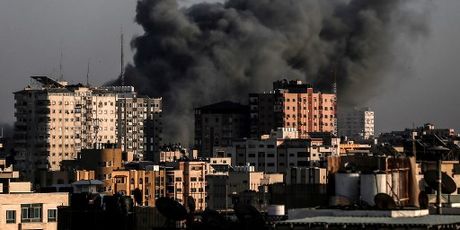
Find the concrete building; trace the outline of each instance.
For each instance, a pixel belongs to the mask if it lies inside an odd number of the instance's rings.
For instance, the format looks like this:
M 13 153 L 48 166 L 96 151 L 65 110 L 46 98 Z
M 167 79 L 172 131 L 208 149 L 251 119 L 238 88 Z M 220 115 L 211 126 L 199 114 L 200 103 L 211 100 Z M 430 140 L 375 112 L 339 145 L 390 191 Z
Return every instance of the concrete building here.
M 198 149 L 200 156 L 208 157 L 212 156 L 214 146 L 231 146 L 233 141 L 233 140 L 243 138 L 249 136 L 249 110 L 248 106 L 228 101 L 224 101 L 216 104 L 209 105 L 195 109 L 195 145 Z
M 255 171 L 261 171 L 269 173 L 285 173 L 288 168 L 293 167 L 303 167 L 310 166 L 326 159 L 327 156 L 338 155 L 340 146 L 340 140 L 329 133 L 322 136 L 312 133 L 309 134 L 317 136 L 304 139 L 297 139 L 297 130 L 293 128 L 280 128 L 275 132 L 274 130 L 270 136 L 265 135 L 260 139 L 247 139 L 234 142 L 233 146 L 223 148 L 215 147 L 216 154 L 219 154 L 231 157 L 232 164 L 236 166 L 243 166 L 248 163 L 255 167 Z
M 33 182 L 40 181 L 43 176 L 43 172 L 60 170 L 60 161 L 75 159 L 77 153 L 86 148 L 91 148 L 99 143 L 116 143 L 115 127 L 116 123 L 115 102 L 116 98 L 114 93 L 102 90 L 93 90 L 82 85 L 69 85 L 65 82 L 58 82 L 46 77 L 32 77 L 38 84 L 27 87 L 23 90 L 15 92 L 15 152 L 16 166 L 24 178 Z
M 206 207 L 206 176 L 208 171 L 207 167 L 208 163 L 204 161 L 192 160 L 182 160 L 169 164 L 174 168 L 167 170 L 167 182 L 166 195 L 187 206 L 187 200 L 189 196 L 193 198 L 196 204 L 196 210 L 204 210 Z
M 166 169 L 156 165 L 154 166 L 150 166 L 143 170 L 117 170 L 112 172 L 112 182 L 113 194 L 120 193 L 127 196 L 132 196 L 136 197 L 136 189 L 141 196 L 142 200 L 138 201 L 138 205 L 145 206 L 155 206 L 155 200 L 160 197 L 166 197 Z
M 88 178 L 85 178 L 86 180 L 91 179 L 96 179 L 104 182 L 104 184 L 101 192 L 108 194 L 113 194 L 112 179 L 112 175 L 113 171 L 122 169 L 122 153 L 121 149 L 117 148 L 105 148 L 103 149 L 86 149 L 81 152 L 78 158 L 77 162 L 75 162 L 77 169 L 89 171 L 94 171 L 94 178 L 91 178 L 91 173 L 89 173 Z
M 186 149 L 179 145 L 164 145 L 160 147 L 159 154 L 159 163 L 170 162 L 174 162 L 185 157 L 190 157 L 188 154 Z
M 24 178 L 33 182 L 46 181 L 46 173 L 52 171 L 60 171 L 62 160 L 73 160 L 81 150 L 94 148 L 107 143 L 120 143 L 124 147 L 126 142 L 126 150 L 142 156 L 147 149 L 147 156 L 154 156 L 155 145 L 160 139 L 161 128 L 159 128 L 161 112 L 161 99 L 137 98 L 133 87 L 90 87 L 79 84 L 70 86 L 67 82 L 59 82 L 45 76 L 32 76 L 33 84 L 15 93 L 15 124 L 14 145 L 16 153 L 15 158 L 17 167 Z
M 318 92 L 315 92 L 311 85 L 302 83 L 301 81 L 290 81 L 285 80 L 281 81 L 277 81 L 273 83 L 273 91 L 266 93 L 253 93 L 249 95 L 251 131 L 251 138 L 257 138 L 265 134 L 270 134 L 271 130 L 275 130 L 280 127 L 297 129 L 301 138 L 306 138 L 309 132 L 329 132 L 336 133 L 336 95 Z
M 69 203 L 69 197 L 68 193 L 22 193 L 20 194 L 0 194 L 0 211 L 2 218 L 0 218 L 0 229 L 5 230 L 30 229 L 38 229 L 57 230 L 58 206 L 67 206 Z
M 375 116 L 374 112 L 369 108 L 362 108 L 360 109 L 355 108 L 351 109 L 347 109 L 341 110 L 338 116 L 338 126 L 339 136 L 345 136 L 351 139 L 359 141 L 360 140 L 367 140 L 374 137 L 374 122 Z
M 158 98 L 138 97 L 131 86 L 133 92 L 129 94 L 119 94 L 117 101 L 117 138 L 122 150 L 132 154 L 138 159 L 143 159 L 153 161 L 158 160 L 159 147 L 162 139 L 162 124 L 161 120 L 162 116 L 162 98 Z
M 227 174 L 219 173 L 209 174 L 206 176 L 207 184 L 207 203 L 209 208 L 219 210 L 226 210 L 231 206 L 232 202 L 231 197 L 247 191 L 259 192 L 261 187 L 261 186 L 284 182 L 283 174 L 279 173 L 268 173 L 256 171 L 254 166 L 247 165 L 243 166 L 234 166 Z
M 325 168 L 313 167 L 292 167 L 287 170 L 286 177 L 286 183 L 287 185 L 294 184 L 327 184 L 327 169 Z
M 5 159 L 0 159 L 0 229 L 10 230 L 17 229 L 57 229 L 57 206 L 65 206 L 69 204 L 69 197 L 68 193 L 34 193 L 31 189 L 32 187 L 30 182 L 18 180 L 19 176 L 19 172 L 13 170 L 13 164 L 7 167 Z

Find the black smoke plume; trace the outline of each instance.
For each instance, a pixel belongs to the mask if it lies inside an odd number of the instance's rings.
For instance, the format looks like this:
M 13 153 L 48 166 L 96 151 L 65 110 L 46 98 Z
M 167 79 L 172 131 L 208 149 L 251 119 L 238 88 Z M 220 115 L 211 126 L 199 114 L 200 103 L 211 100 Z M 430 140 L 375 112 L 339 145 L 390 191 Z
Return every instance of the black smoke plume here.
M 166 139 L 179 140 L 186 143 L 191 140 L 193 129 L 193 108 L 224 99 L 246 102 L 248 92 L 270 91 L 272 81 L 284 78 L 291 79 L 301 79 L 324 91 L 330 90 L 335 78 L 338 84 L 339 100 L 342 105 L 359 105 L 364 98 L 377 94 L 378 86 L 386 76 L 386 68 L 401 61 L 396 50 L 402 51 L 395 46 L 400 38 L 414 40 L 427 33 L 425 12 L 413 6 L 414 2 L 407 0 L 229 0 L 224 3 L 207 4 L 203 3 L 181 8 L 175 0 L 139 0 L 137 4 L 137 14 L 135 20 L 144 29 L 145 33 L 133 39 L 132 46 L 135 50 L 134 65 L 129 65 L 126 70 L 126 82 L 134 85 L 142 93 L 152 96 L 162 96 L 165 101 L 165 129 Z

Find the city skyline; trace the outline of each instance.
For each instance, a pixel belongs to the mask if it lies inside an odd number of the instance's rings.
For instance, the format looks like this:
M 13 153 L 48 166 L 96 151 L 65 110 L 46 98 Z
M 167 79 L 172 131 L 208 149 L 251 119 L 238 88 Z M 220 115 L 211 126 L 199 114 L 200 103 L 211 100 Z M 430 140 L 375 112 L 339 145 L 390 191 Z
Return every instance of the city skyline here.
M 40 7 L 26 7 L 25 1 L 1 2 L 1 15 L 0 29 L 5 32 L 0 37 L 0 66 L 3 70 L 2 77 L 4 81 L 0 89 L 1 95 L 0 105 L 4 108 L 0 120 L 0 124 L 13 122 L 13 92 L 21 89 L 29 83 L 29 76 L 37 74 L 49 74 L 57 76 L 59 72 L 59 52 L 63 51 L 63 73 L 66 80 L 77 83 L 86 81 L 86 65 L 90 61 L 90 82 L 94 85 L 101 85 L 117 77 L 119 72 L 119 35 L 121 26 L 125 34 L 125 49 L 126 59 L 131 62 L 133 51 L 129 47 L 129 42 L 134 34 L 141 34 L 142 30 L 133 20 L 135 13 L 135 3 L 118 1 L 109 6 L 97 1 L 81 2 L 77 5 L 45 1 L 26 4 L 38 4 Z M 415 42 L 400 41 L 408 47 L 411 57 L 406 67 L 409 71 L 388 70 L 388 75 L 394 75 L 381 82 L 387 87 L 362 106 L 369 106 L 376 111 L 376 133 L 420 125 L 427 122 L 435 123 L 439 127 L 452 127 L 458 130 L 460 125 L 455 118 L 460 116 L 460 108 L 456 106 L 455 89 L 460 80 L 455 76 L 455 56 L 459 48 L 450 44 L 454 43 L 460 35 L 456 32 L 459 5 L 456 1 L 428 2 L 422 7 L 430 7 L 429 23 L 430 30 L 427 36 Z M 89 17 L 80 17 L 85 13 Z M 270 89 L 270 82 L 265 88 Z M 27 13 L 16 13 L 23 10 Z M 407 74 L 412 76 L 397 76 Z M 189 116 L 193 116 L 192 110 Z

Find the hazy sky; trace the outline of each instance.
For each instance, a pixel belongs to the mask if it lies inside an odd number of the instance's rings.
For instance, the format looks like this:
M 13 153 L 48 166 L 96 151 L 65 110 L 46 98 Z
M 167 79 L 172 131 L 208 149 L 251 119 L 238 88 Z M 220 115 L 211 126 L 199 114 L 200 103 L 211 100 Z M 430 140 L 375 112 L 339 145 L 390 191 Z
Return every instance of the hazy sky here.
M 85 82 L 87 63 L 90 60 L 90 83 L 97 85 L 112 79 L 119 74 L 119 46 L 120 28 L 122 27 L 125 34 L 125 47 L 126 60 L 131 61 L 132 53 L 129 47 L 130 38 L 143 32 L 133 21 L 136 4 L 134 0 L 0 0 L 0 85 L 0 106 L 1 110 L 0 123 L 14 121 L 13 112 L 13 91 L 20 90 L 30 82 L 30 75 L 42 74 L 56 76 L 59 72 L 60 48 L 63 53 L 63 77 L 70 82 Z M 430 20 L 430 34 L 425 39 L 404 43 L 413 58 L 407 61 L 411 76 L 398 76 L 408 74 L 390 70 L 387 73 L 396 76 L 401 81 L 381 81 L 388 86 L 385 92 L 370 100 L 368 105 L 375 109 L 377 131 L 385 131 L 410 127 L 431 121 L 441 127 L 453 127 L 460 131 L 460 110 L 459 93 L 460 79 L 458 75 L 460 62 L 460 1 L 456 0 L 432 1 Z M 190 4 L 193 0 L 184 0 Z

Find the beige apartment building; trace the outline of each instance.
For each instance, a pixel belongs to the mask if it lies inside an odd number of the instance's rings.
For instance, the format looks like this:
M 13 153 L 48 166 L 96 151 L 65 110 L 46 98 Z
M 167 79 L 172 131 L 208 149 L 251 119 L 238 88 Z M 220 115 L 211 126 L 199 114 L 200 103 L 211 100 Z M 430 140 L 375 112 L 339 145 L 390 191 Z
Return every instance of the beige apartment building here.
M 92 174 L 88 172 L 88 178 L 77 178 L 80 179 L 94 179 L 102 181 L 104 184 L 101 192 L 108 194 L 112 194 L 113 192 L 112 173 L 123 168 L 122 162 L 122 152 L 120 148 L 105 148 L 103 149 L 88 149 L 82 150 L 76 163 L 78 169 L 82 169 L 87 171 L 94 171 L 94 178 L 91 178 Z M 83 172 L 79 171 L 77 174 L 81 176 L 86 176 Z
M 242 166 L 249 164 L 255 167 L 255 171 L 261 171 L 271 173 L 285 173 L 288 168 L 293 167 L 306 167 L 326 159 L 326 157 L 339 155 L 340 143 L 340 139 L 335 137 L 329 133 L 311 133 L 309 138 L 297 138 L 297 130 L 293 128 L 278 128 L 276 131 L 272 131 L 270 135 L 264 135 L 259 139 L 245 139 L 238 141 L 234 141 L 232 147 L 215 147 L 215 155 L 221 155 L 231 157 L 232 164 L 236 166 Z
M 315 91 L 311 85 L 302 83 L 301 81 L 290 81 L 284 80 L 282 81 L 277 81 L 273 83 L 273 91 L 262 93 L 254 93 L 249 95 L 250 112 L 251 122 L 251 137 L 257 138 L 265 134 L 270 134 L 271 130 L 275 130 L 279 127 L 290 128 L 294 128 L 298 130 L 300 138 L 307 138 L 309 132 L 328 132 L 337 133 L 336 110 L 336 95 L 331 93 L 323 93 Z
M 284 175 L 281 173 L 267 173 L 260 171 L 256 171 L 254 166 L 247 165 L 245 166 L 234 166 L 227 174 L 219 173 L 208 174 L 206 178 L 207 182 L 207 204 L 209 208 L 219 210 L 227 210 L 232 205 L 231 197 L 246 191 L 252 191 L 259 192 L 261 187 L 261 186 L 284 182 Z
M 167 196 L 172 198 L 185 205 L 187 205 L 187 199 L 189 196 L 193 198 L 196 204 L 196 210 L 200 210 L 203 211 L 206 207 L 206 176 L 208 171 L 207 166 L 208 166 L 207 162 L 201 161 L 180 161 L 172 163 L 174 169 L 167 170 L 167 188 L 166 190 Z
M 135 190 L 139 191 L 141 195 L 142 201 L 140 201 L 140 205 L 144 206 L 148 206 L 155 207 L 155 200 L 160 197 L 166 197 L 166 168 L 161 168 L 157 165 L 153 165 L 148 167 L 144 170 L 118 170 L 112 172 L 112 182 L 113 194 L 120 193 L 129 196 L 134 196 Z
M 0 194 L 0 230 L 34 229 L 55 230 L 57 229 L 58 206 L 69 206 L 69 197 L 68 193 L 22 193 L 20 194 Z
M 81 149 L 92 148 L 100 143 L 116 143 L 116 135 L 115 128 L 116 120 L 115 105 L 116 99 L 115 94 L 105 91 L 92 90 L 82 85 L 69 85 L 65 82 L 57 82 L 47 77 L 31 77 L 40 84 L 33 87 L 27 87 L 23 90 L 15 92 L 15 115 L 16 119 L 15 126 L 15 144 L 17 167 L 24 178 L 35 182 L 42 177 L 44 172 L 60 170 L 60 164 L 62 160 L 74 160 Z
M 161 140 L 160 135 L 161 131 L 159 118 L 161 114 L 161 99 L 137 98 L 133 87 L 90 87 L 79 84 L 71 85 L 64 81 L 59 82 L 45 76 L 32 76 L 34 83 L 20 91 L 14 93 L 15 97 L 15 159 L 17 163 L 15 167 L 19 170 L 22 177 L 35 183 L 39 181 L 43 183 L 46 173 L 50 171 L 60 171 L 62 160 L 71 160 L 76 159 L 78 153 L 84 149 L 100 148 L 104 143 L 119 144 L 127 151 L 140 156 L 144 155 L 145 150 L 153 150 L 147 154 L 152 157 L 157 142 Z
M 0 229 L 4 230 L 31 229 L 42 229 L 53 230 L 57 229 L 57 219 L 58 215 L 57 208 L 59 206 L 67 206 L 69 203 L 69 197 L 68 193 L 33 193 L 31 189 L 31 183 L 26 181 L 19 181 L 19 172 L 14 170 L 11 164 L 8 168 L 4 159 L 0 159 Z

